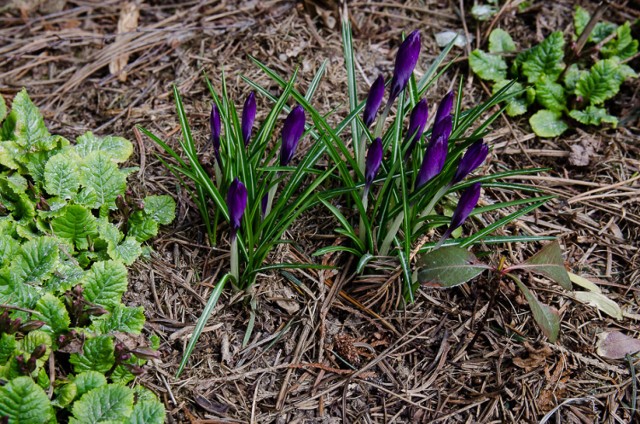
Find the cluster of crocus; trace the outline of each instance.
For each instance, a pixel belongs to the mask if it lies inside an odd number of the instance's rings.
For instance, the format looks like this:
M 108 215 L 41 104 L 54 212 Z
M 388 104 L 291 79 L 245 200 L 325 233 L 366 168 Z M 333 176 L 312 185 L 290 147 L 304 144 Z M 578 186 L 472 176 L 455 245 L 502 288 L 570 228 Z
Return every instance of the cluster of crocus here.
M 420 49 L 420 35 L 417 30 L 408 35 L 398 50 L 387 103 L 373 134 L 374 140 L 369 148 L 365 165 L 363 158 L 358 157 L 358 164 L 364 176 L 363 204 L 366 208 L 369 190 L 383 160 L 384 150 L 381 139 L 384 122 L 393 103 L 407 86 L 418 60 Z M 414 177 L 413 188 L 416 192 L 444 171 L 449 151 L 449 141 L 453 128 L 453 118 L 454 92 L 448 92 L 438 106 L 430 136 L 422 161 Z M 465 177 L 482 164 L 488 154 L 488 147 L 482 140 L 478 140 L 467 149 L 458 166 L 453 179 L 434 194 L 431 201 L 426 207 L 413 211 L 422 217 L 430 213 L 436 203 L 453 185 L 462 181 Z M 408 162 L 425 131 L 429 113 L 427 101 L 423 98 L 418 101 L 410 112 L 409 125 L 403 140 L 403 161 Z M 365 132 L 373 123 L 384 98 L 384 78 L 380 74 L 370 88 L 362 117 Z M 468 190 L 462 195 L 450 226 L 445 233 L 445 237 L 450 236 L 451 232 L 465 221 L 478 201 L 480 189 L 479 183 Z M 380 253 L 386 254 L 404 218 L 404 213 L 400 212 L 392 223 L 388 224 L 387 233 L 380 247 Z M 416 228 L 422 226 L 421 219 Z M 361 229 L 364 222 L 361 216 Z M 393 164 L 386 168 L 392 170 Z

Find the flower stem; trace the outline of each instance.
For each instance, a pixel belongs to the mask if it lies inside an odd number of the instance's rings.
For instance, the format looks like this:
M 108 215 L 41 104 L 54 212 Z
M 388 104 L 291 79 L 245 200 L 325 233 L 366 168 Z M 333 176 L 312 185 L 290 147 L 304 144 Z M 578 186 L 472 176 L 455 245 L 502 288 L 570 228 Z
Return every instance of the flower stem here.
M 364 130 L 359 130 L 359 138 L 358 136 L 359 143 L 357 153 L 357 164 L 361 174 L 364 175 L 365 171 L 365 153 L 366 147 L 365 134 Z
M 359 223 L 359 234 L 361 242 L 365 244 L 366 237 L 365 232 L 364 218 L 363 214 L 360 214 Z M 368 206 L 368 197 L 369 187 L 365 186 L 363 190 L 362 197 L 362 202 L 364 213 L 366 213 Z
M 272 208 L 273 200 L 277 191 L 278 186 L 278 182 L 268 191 L 267 205 L 265 209 L 264 217 L 266 218 L 269 214 Z M 278 177 L 278 174 L 276 171 L 275 177 L 276 181 Z

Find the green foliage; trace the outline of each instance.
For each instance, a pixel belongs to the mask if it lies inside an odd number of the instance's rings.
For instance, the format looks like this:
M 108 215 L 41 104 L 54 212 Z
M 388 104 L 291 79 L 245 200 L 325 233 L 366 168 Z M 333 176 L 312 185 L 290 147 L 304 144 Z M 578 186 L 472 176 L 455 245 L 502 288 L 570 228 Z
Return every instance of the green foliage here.
M 16 96 L 7 115 L 3 98 L 0 105 L 0 303 L 9 309 L 0 309 L 0 399 L 0 421 L 8 417 L 10 423 L 45 423 L 73 415 L 70 422 L 164 422 L 164 407 L 150 391 L 143 400 L 133 396 L 139 389 L 124 386 L 146 361 L 117 342 L 116 336 L 126 335 L 142 348 L 147 346 L 141 335 L 144 322 L 143 308 L 124 306 L 120 301 L 127 288 L 127 267 L 142 253 L 141 243 L 156 235 L 158 226 L 171 223 L 176 206 L 170 196 L 150 196 L 144 199 L 144 208 L 126 194 L 127 171 L 119 169 L 117 164 L 126 161 L 132 153 L 132 143 L 121 137 L 99 137 L 86 132 L 73 145 L 63 138 L 49 133 L 37 108 L 23 89 Z M 55 381 L 50 381 L 47 366 L 50 354 L 54 356 L 56 363 L 67 358 L 74 371 L 64 374 L 64 368 L 57 369 Z
M 516 95 L 506 101 L 506 111 L 509 116 L 523 115 L 532 104 L 531 97 L 542 109 L 529 118 L 533 130 L 539 137 L 556 137 L 568 129 L 569 125 L 561 118 L 565 115 L 579 123 L 587 125 L 617 124 L 617 119 L 609 114 L 602 104 L 616 95 L 625 80 L 637 77 L 637 72 L 622 62 L 638 53 L 638 40 L 633 40 L 629 21 L 620 26 L 605 22 L 598 22 L 589 35 L 586 49 L 601 42 L 608 37 L 613 37 L 600 48 L 600 58 L 590 63 L 591 57 L 568 54 L 573 62 L 565 64 L 565 39 L 561 31 L 553 32 L 541 43 L 519 53 L 508 67 L 505 54 L 516 51 L 517 47 L 508 33 L 501 29 L 494 29 L 489 37 L 489 53 L 479 50 L 473 51 L 469 57 L 469 66 L 480 78 L 493 82 L 493 93 L 508 85 L 509 81 L 515 80 L 512 90 L 523 90 L 523 84 L 531 84 L 526 88 L 527 94 Z M 577 6 L 574 16 L 575 40 L 582 34 L 591 18 L 587 9 Z
M 501 264 L 496 267 L 487 265 L 481 262 L 470 252 L 463 248 L 456 246 L 449 246 L 433 250 L 421 257 L 418 278 L 419 283 L 431 286 L 447 288 L 465 283 L 480 275 L 483 271 L 488 269 L 492 271 L 492 282 L 496 291 L 494 297 L 499 291 L 500 278 L 507 277 L 513 280 L 524 295 L 531 309 L 533 318 L 545 335 L 553 342 L 557 340 L 560 328 L 560 318 L 556 309 L 541 303 L 531 291 L 513 272 L 518 270 L 529 271 L 547 277 L 567 290 L 571 290 L 572 286 L 569 274 L 565 268 L 560 246 L 556 240 L 548 244 L 537 253 L 522 263 L 506 267 Z

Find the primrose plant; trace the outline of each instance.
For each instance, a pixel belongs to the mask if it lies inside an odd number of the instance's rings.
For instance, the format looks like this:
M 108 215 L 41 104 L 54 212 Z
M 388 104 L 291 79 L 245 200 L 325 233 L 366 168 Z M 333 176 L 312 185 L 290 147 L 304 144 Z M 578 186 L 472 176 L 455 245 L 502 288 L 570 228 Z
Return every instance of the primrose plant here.
M 317 192 L 321 183 L 330 176 L 329 172 L 322 173 L 315 168 L 324 151 L 322 145 L 314 145 L 302 158 L 296 159 L 297 148 L 305 134 L 306 116 L 303 106 L 287 107 L 297 74 L 295 72 L 262 123 L 254 131 L 257 108 L 255 95 L 252 91 L 246 98 L 240 117 L 228 95 L 225 78 L 222 74 L 222 96 L 217 94 L 207 78 L 207 82 L 213 101 L 209 122 L 211 136 L 208 145 L 212 152 L 210 159 L 198 155 L 179 92 L 174 87 L 174 94 L 183 137 L 180 144 L 186 160 L 164 141 L 147 130 L 141 130 L 153 140 L 172 158 L 172 162 L 165 161 L 166 166 L 182 181 L 198 208 L 212 245 L 219 243 L 218 229 L 224 222 L 228 223 L 228 241 L 230 245 L 230 271 L 218 282 L 198 322 L 177 373 L 182 372 L 202 330 L 227 282 L 231 282 L 235 289 L 246 290 L 249 294 L 258 273 L 271 269 L 321 267 L 316 265 L 292 263 L 265 265 L 268 254 L 277 244 L 289 242 L 282 239 L 285 232 L 301 213 L 319 203 Z M 255 315 L 255 301 L 251 299 L 251 316 L 244 341 L 245 345 L 249 341 Z M 306 99 L 310 100 L 320 79 L 315 79 L 308 91 Z M 287 113 L 279 133 L 276 128 L 282 113 Z
M 560 31 L 555 31 L 539 44 L 518 53 L 508 66 L 507 61 L 518 49 L 508 32 L 498 28 L 493 30 L 489 37 L 489 52 L 477 49 L 469 57 L 470 68 L 482 79 L 492 81 L 494 93 L 510 84 L 510 89 L 515 95 L 506 102 L 506 111 L 509 116 L 524 115 L 528 109 L 538 106 L 538 110 L 529 119 L 532 130 L 540 137 L 554 137 L 560 135 L 570 127 L 567 121 L 588 125 L 617 125 L 618 120 L 607 111 L 604 103 L 616 95 L 625 80 L 637 77 L 637 73 L 628 64 L 638 53 L 638 40 L 633 39 L 629 21 L 619 26 L 606 22 L 599 22 L 599 17 L 607 6 L 604 1 L 592 16 L 584 8 L 577 6 L 574 17 L 574 40 L 568 50 L 565 46 L 565 35 Z

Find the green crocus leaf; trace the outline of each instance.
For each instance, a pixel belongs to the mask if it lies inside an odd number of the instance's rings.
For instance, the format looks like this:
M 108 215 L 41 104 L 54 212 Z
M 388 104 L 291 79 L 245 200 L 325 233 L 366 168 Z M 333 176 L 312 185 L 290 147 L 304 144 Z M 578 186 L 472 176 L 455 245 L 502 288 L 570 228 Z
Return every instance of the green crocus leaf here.
M 45 165 L 44 176 L 44 182 L 46 191 L 53 196 L 58 196 L 63 199 L 71 199 L 77 192 L 80 185 L 80 172 L 77 164 L 77 160 L 74 160 L 73 155 L 65 153 L 60 153 L 51 157 Z
M 130 157 L 133 152 L 133 145 L 126 139 L 121 137 L 113 136 L 97 137 L 92 132 L 88 132 L 77 138 L 77 143 L 75 147 L 76 152 L 82 157 L 87 157 L 93 152 L 101 152 L 110 157 L 113 162 L 118 163 L 124 162 Z
M 526 58 L 522 63 L 522 72 L 528 79 L 528 83 L 536 83 L 545 78 L 550 81 L 555 81 L 563 71 L 565 66 L 563 62 L 564 54 L 564 40 L 562 32 L 556 31 L 549 35 L 544 41 L 528 50 Z
M 31 424 L 40 424 L 49 422 L 53 417 L 53 411 L 49 399 L 43 389 L 34 383 L 30 377 L 22 376 L 12 380 L 3 386 L 0 386 L 0 416 L 8 417 L 10 423 Z
M 150 217 L 161 225 L 167 225 L 171 223 L 175 217 L 175 213 L 176 205 L 174 200 L 169 195 L 153 195 L 145 197 L 144 202 L 144 211 L 146 215 Z
M 79 250 L 86 250 L 88 247 L 88 237 L 98 235 L 96 219 L 91 212 L 81 205 L 69 205 L 63 208 L 61 215 L 55 218 L 50 223 L 55 235 L 75 245 Z
M 569 114 L 572 118 L 583 124 L 588 125 L 595 125 L 599 126 L 603 123 L 610 123 L 614 128 L 618 125 L 618 120 L 615 116 L 609 115 L 606 109 L 591 105 L 586 107 L 583 111 L 575 110 L 570 111 Z
M 114 345 L 112 337 L 103 335 L 90 338 L 85 340 L 82 353 L 73 353 L 70 357 L 70 362 L 74 367 L 74 372 L 79 373 L 86 371 L 95 371 L 103 373 L 111 369 L 114 363 Z
M 7 115 L 7 109 L 6 104 L 4 99 L 0 94 L 0 123 L 1 125 Z
M 557 112 L 563 112 L 566 108 L 566 97 L 562 85 L 543 78 L 535 85 L 536 93 L 536 99 L 540 105 L 549 110 Z
M 125 386 L 115 384 L 111 384 L 94 389 L 82 396 L 79 400 L 75 402 L 72 411 L 73 417 L 69 420 L 70 424 L 100 423 L 109 422 L 125 422 L 133 411 L 133 404 L 134 400 L 133 391 L 129 388 Z
M 107 385 L 107 381 L 105 376 L 101 373 L 96 371 L 87 371 L 77 374 L 73 380 L 77 388 L 77 396 L 80 397 L 86 393 L 96 388 L 101 387 Z
M 115 200 L 119 195 L 123 195 L 126 189 L 126 178 L 125 174 L 121 172 L 108 154 L 99 151 L 89 154 L 86 158 L 82 167 L 82 184 L 89 190 L 96 194 L 96 202 L 91 207 L 100 207 L 115 208 Z
M 92 328 L 97 332 L 103 334 L 108 334 L 114 332 L 123 332 L 135 334 L 140 334 L 145 322 L 144 310 L 143 307 L 129 307 L 119 304 L 112 309 L 110 313 L 102 316 L 92 318 L 93 323 Z
M 516 51 L 516 46 L 512 38 L 509 33 L 502 29 L 496 27 L 491 33 L 489 37 L 489 53 L 505 53 L 512 52 Z
M 499 56 L 490 54 L 476 48 L 469 57 L 469 64 L 472 70 L 481 78 L 485 80 L 498 81 L 506 79 L 506 74 L 507 66 L 505 61 Z
M 57 297 L 50 293 L 45 293 L 38 301 L 35 308 L 36 313 L 34 317 L 42 321 L 46 324 L 43 328 L 44 331 L 50 331 L 54 334 L 65 332 L 69 329 L 70 322 L 70 318 L 66 308 L 62 301 Z
M 50 276 L 54 269 L 59 257 L 59 247 L 58 242 L 55 238 L 44 236 L 29 241 L 23 244 L 17 254 L 10 266 L 10 270 L 13 277 L 16 281 L 40 285 L 44 280 Z
M 620 69 L 620 63 L 615 59 L 605 59 L 597 62 L 593 65 L 588 73 L 582 74 L 576 84 L 575 92 L 593 105 L 600 104 L 612 97 L 618 92 L 622 82 L 619 77 Z
M 568 125 L 561 119 L 561 113 L 548 110 L 540 110 L 530 117 L 529 122 L 535 134 L 541 137 L 549 138 L 558 136 L 568 129 Z
M 82 279 L 82 284 L 84 288 L 84 296 L 88 301 L 102 305 L 108 308 L 113 307 L 120 303 L 121 298 L 127 287 L 127 268 L 120 262 L 111 260 L 95 262 Z

